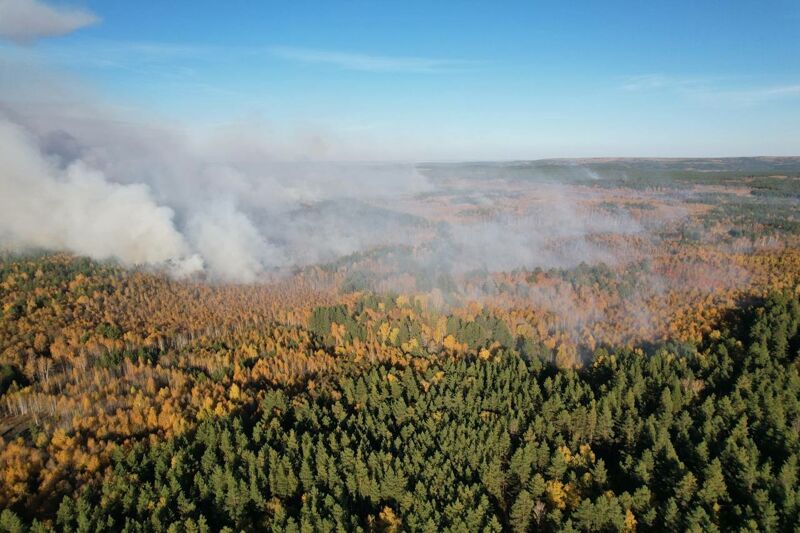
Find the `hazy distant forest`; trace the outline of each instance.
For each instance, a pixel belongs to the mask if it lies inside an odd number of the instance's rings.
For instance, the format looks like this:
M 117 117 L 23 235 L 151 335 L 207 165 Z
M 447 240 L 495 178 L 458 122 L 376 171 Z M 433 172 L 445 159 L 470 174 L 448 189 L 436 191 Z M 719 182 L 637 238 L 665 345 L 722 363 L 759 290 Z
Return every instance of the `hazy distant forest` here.
M 43 246 L 11 246 L 0 260 L 0 531 L 735 531 L 800 531 L 800 157 L 678 160 L 568 160 L 420 165 L 413 170 L 420 186 L 375 196 L 349 192 L 296 202 L 278 223 L 249 214 L 263 236 L 257 262 L 236 259 L 230 249 L 202 253 L 207 268 L 181 271 L 121 260 L 96 260 Z M 362 168 L 365 176 L 386 168 Z

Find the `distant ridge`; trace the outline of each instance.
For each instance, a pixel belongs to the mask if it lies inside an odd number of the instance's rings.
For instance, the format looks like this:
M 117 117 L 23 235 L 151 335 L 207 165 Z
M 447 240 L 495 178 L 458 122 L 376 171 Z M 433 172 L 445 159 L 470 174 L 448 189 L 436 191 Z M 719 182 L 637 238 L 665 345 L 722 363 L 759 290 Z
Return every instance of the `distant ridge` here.
M 651 178 L 667 178 L 686 179 L 697 174 L 713 174 L 725 178 L 776 175 L 800 176 L 800 156 L 757 156 L 750 157 L 668 158 L 650 158 L 638 157 L 558 158 L 493 162 L 427 163 L 418 165 L 419 170 L 433 177 L 442 177 L 524 179 L 555 179 L 572 181 L 606 179 L 629 181 Z

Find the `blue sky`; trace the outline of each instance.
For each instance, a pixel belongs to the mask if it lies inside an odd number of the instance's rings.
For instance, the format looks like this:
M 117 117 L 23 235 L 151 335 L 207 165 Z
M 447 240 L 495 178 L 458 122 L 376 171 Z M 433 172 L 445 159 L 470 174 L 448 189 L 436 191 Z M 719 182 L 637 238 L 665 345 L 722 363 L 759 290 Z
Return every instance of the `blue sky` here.
M 141 2 L 108 0 L 76 4 L 97 17 L 96 22 L 71 33 L 24 43 L 24 54 L 78 77 L 116 104 L 199 130 L 241 120 L 266 124 L 272 133 L 288 137 L 307 131 L 349 146 L 348 156 L 367 159 L 513 159 L 580 156 L 683 156 L 800 155 L 800 1 L 594 2 L 419 2 L 193 1 Z M 10 45 L 4 45 L 0 53 L 11 53 Z

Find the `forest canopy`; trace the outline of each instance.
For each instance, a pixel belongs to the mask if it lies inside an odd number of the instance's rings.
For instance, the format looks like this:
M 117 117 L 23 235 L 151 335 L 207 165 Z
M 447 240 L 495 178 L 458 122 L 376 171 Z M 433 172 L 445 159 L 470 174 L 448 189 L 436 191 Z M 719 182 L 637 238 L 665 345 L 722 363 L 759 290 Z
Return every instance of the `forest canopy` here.
M 3 435 L 0 445 L 2 475 L 0 527 L 4 530 L 248 531 L 503 530 L 792 530 L 799 520 L 800 380 L 798 373 L 800 302 L 795 293 L 774 293 L 724 312 L 699 340 L 597 348 L 579 365 L 562 363 L 558 349 L 499 309 L 479 305 L 444 312 L 420 297 L 355 293 L 323 305 L 300 285 L 244 287 L 187 283 L 62 256 L 5 261 L 3 268 Z M 608 272 L 579 269 L 569 275 L 570 283 L 597 283 L 586 276 L 609 277 Z

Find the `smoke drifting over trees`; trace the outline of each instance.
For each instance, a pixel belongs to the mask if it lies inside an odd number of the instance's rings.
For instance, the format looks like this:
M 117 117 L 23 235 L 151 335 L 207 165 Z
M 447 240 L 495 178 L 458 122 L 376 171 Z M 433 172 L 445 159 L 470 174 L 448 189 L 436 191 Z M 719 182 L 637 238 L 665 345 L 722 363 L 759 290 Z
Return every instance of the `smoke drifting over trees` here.
M 113 258 L 127 265 L 167 266 L 180 275 L 204 270 L 213 278 L 231 281 L 253 281 L 262 273 L 351 252 L 375 240 L 366 228 L 343 228 L 335 219 L 309 233 L 301 221 L 289 228 L 283 218 L 302 206 L 355 196 L 362 198 L 403 194 L 429 189 L 429 183 L 409 165 L 379 166 L 278 162 L 283 156 L 259 144 L 261 140 L 227 128 L 200 142 L 177 130 L 138 122 L 80 100 L 80 93 L 60 86 L 63 91 L 34 95 L 35 102 L 13 93 L 0 101 L 0 121 L 3 139 L 2 156 L 6 171 L 0 176 L 6 222 L 2 229 L 2 244 L 13 249 L 38 248 L 63 249 L 100 259 Z
M 57 249 L 101 259 L 115 259 L 128 266 L 139 265 L 168 268 L 175 276 L 201 274 L 219 281 L 247 282 L 383 247 L 399 246 L 392 268 L 409 273 L 432 272 L 455 274 L 478 270 L 497 272 L 523 268 L 570 268 L 582 263 L 624 263 L 639 260 L 648 245 L 658 241 L 660 229 L 683 220 L 699 194 L 676 185 L 626 191 L 626 201 L 614 206 L 605 201 L 622 182 L 627 189 L 637 188 L 637 172 L 657 176 L 674 171 L 678 163 L 658 161 L 548 161 L 513 164 L 435 165 L 351 163 L 289 160 L 260 137 L 226 129 L 201 140 L 175 129 L 126 120 L 90 104 L 72 105 L 69 110 L 53 105 L 35 107 L 11 100 L 0 109 L 3 162 L 1 245 L 12 250 Z M 717 167 L 749 170 L 759 161 L 718 162 Z M 687 160 L 684 165 L 688 171 L 712 163 Z M 782 160 L 760 163 L 782 169 Z
M 91 168 L 79 160 L 72 162 L 65 169 L 53 164 L 40 150 L 28 131 L 6 120 L 0 124 L 0 158 L 4 163 L 0 201 L 0 234 L 4 243 L 14 248 L 66 249 L 78 254 L 99 258 L 114 257 L 127 264 L 155 264 L 172 262 L 180 271 L 189 272 L 201 266 L 198 258 L 187 258 L 189 248 L 184 238 L 174 227 L 172 210 L 156 203 L 148 186 L 144 184 L 121 184 L 108 181 L 100 171 Z
M 98 259 L 113 259 L 126 266 L 164 268 L 177 277 L 196 275 L 222 282 L 257 282 L 317 264 L 347 264 L 391 250 L 373 262 L 399 276 L 428 277 L 424 285 L 447 289 L 447 278 L 475 271 L 491 273 L 523 269 L 571 268 L 583 263 L 628 264 L 641 260 L 663 237 L 663 231 L 684 231 L 682 223 L 704 198 L 717 193 L 713 184 L 702 190 L 675 177 L 680 175 L 729 176 L 792 172 L 799 165 L 792 158 L 709 160 L 547 160 L 526 162 L 453 164 L 385 163 L 349 163 L 325 160 L 318 147 L 334 144 L 315 134 L 310 142 L 288 143 L 245 120 L 200 133 L 113 107 L 80 83 L 49 68 L 15 62 L 13 58 L 0 60 L 0 115 L 2 148 L 0 247 L 16 251 L 43 249 L 68 251 Z M 372 287 L 396 288 L 396 282 L 385 281 Z M 707 230 L 695 226 L 689 231 L 701 237 Z M 782 203 L 790 210 L 793 200 L 783 198 Z M 726 246 L 753 246 L 739 241 Z M 367 148 L 362 159 L 371 159 Z
M 127 114 L 89 102 L 89 96 L 48 72 L 37 72 L 54 87 L 27 98 L 4 86 L 0 108 L 1 155 L 6 169 L 0 176 L 3 198 L 2 246 L 16 250 L 39 248 L 65 250 L 99 259 L 116 259 L 123 264 L 165 267 L 178 276 L 200 273 L 221 281 L 252 282 L 267 274 L 327 261 L 385 245 L 427 246 L 424 262 L 461 270 L 562 266 L 587 261 L 612 259 L 607 251 L 585 240 L 593 232 L 642 232 L 642 227 L 630 217 L 580 209 L 570 189 L 556 183 L 541 183 L 541 201 L 520 211 L 506 211 L 502 192 L 473 190 L 473 183 L 427 176 L 414 165 L 322 162 L 301 147 L 275 147 L 251 128 L 228 126 L 201 139 L 177 128 L 134 120 Z M 439 209 L 437 198 L 471 202 L 476 211 L 488 212 L 475 220 Z M 570 242 L 556 251 L 548 249 L 548 243 L 565 238 Z M 521 193 L 510 183 L 500 183 L 512 197 Z M 578 176 L 591 172 L 580 168 Z

